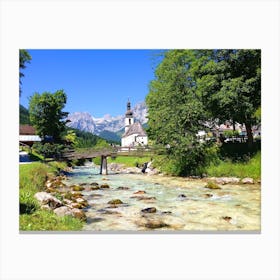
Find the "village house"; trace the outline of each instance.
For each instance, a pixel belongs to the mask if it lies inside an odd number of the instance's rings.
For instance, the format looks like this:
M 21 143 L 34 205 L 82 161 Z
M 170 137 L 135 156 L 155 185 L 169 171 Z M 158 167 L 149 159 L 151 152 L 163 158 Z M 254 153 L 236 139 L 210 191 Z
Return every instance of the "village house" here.
M 36 134 L 35 128 L 29 125 L 20 125 L 19 130 L 19 143 L 22 145 L 26 145 L 31 146 L 35 143 L 33 142 L 41 142 L 41 138 L 37 135 Z

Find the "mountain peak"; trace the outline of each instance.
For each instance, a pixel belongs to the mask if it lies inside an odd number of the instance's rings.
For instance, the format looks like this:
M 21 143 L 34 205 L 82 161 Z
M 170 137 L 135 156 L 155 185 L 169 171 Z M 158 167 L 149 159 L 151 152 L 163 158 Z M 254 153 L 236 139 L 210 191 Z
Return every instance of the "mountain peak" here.
M 67 119 L 71 121 L 67 124 L 70 127 L 79 129 L 80 130 L 89 132 L 93 133 L 97 135 L 104 131 L 116 132 L 124 128 L 125 120 L 125 114 L 113 117 L 109 114 L 104 115 L 102 118 L 96 118 L 87 112 L 76 112 L 69 115 Z M 135 105 L 133 109 L 132 108 L 134 118 L 138 121 L 143 124 L 147 122 L 147 108 L 144 102 L 140 102 Z

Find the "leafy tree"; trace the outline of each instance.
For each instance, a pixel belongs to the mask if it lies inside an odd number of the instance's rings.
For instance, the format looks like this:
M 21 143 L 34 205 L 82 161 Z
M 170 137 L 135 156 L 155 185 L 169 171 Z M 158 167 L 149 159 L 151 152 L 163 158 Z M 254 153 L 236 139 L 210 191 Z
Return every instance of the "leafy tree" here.
M 61 139 L 61 134 L 65 131 L 66 127 L 65 126 L 67 121 L 65 119 L 68 115 L 68 113 L 62 111 L 65 105 L 67 100 L 67 96 L 63 90 L 59 90 L 54 93 L 46 92 L 41 94 L 37 93 L 33 94 L 29 101 L 29 106 L 30 120 L 39 135 L 44 138 L 46 136 L 52 136 L 55 142 L 59 142 Z
M 77 136 L 74 130 L 67 130 L 65 135 L 63 137 L 64 140 L 68 143 L 72 145 L 73 145 L 77 144 L 78 140 Z
M 29 54 L 27 50 L 21 49 L 19 51 L 19 70 L 20 68 L 19 75 L 19 82 L 20 86 L 19 90 L 21 94 L 21 87 L 22 81 L 21 83 L 21 78 L 25 76 L 24 75 L 21 70 L 26 68 L 26 63 L 30 63 L 30 62 L 32 58 L 30 54 Z
M 204 128 L 204 122 L 207 118 L 207 112 L 196 90 L 195 73 L 192 69 L 195 65 L 197 52 L 192 50 L 173 50 L 165 53 L 162 61 L 158 66 L 155 72 L 156 78 L 150 84 L 150 91 L 146 98 L 146 103 L 148 107 L 148 134 L 150 139 L 154 141 L 156 145 L 160 144 L 168 147 L 168 157 L 176 166 L 176 173 L 180 175 L 193 174 L 199 172 L 199 169 L 205 165 L 207 161 L 207 151 L 210 151 L 213 144 L 199 142 L 196 135 L 198 131 Z
M 217 118 L 221 121 L 232 120 L 233 124 L 237 122 L 245 124 L 247 133 L 249 146 L 252 146 L 253 140 L 252 129 L 252 125 L 260 120 L 261 92 L 261 50 L 245 50 L 215 50 L 204 52 L 201 57 L 197 59 L 197 93 L 202 96 L 203 102 L 211 113 L 213 118 Z

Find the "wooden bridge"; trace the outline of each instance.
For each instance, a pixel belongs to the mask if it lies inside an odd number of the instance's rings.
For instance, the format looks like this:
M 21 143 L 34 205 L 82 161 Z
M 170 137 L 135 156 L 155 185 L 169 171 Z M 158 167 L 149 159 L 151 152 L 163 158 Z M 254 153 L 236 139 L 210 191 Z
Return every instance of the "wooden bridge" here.
M 114 158 L 118 156 L 139 156 L 137 157 L 146 156 L 151 156 L 155 154 L 156 151 L 158 153 L 163 150 L 161 147 L 161 149 L 153 147 L 141 147 L 143 146 L 135 147 L 125 147 L 113 146 L 109 148 L 97 149 L 90 149 L 64 152 L 61 156 L 62 161 L 63 160 L 86 159 L 93 159 L 91 158 L 101 157 L 100 174 L 108 174 L 107 163 L 107 157 L 111 157 Z

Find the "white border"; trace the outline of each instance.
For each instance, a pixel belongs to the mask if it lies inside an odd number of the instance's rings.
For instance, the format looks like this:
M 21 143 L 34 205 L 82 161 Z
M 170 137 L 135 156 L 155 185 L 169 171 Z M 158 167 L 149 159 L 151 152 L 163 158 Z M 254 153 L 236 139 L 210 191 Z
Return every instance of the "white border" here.
M 0 102 L 1 140 L 1 197 L 0 279 L 9 279 L 173 279 L 279 279 L 279 239 L 280 235 L 279 228 L 279 95 L 279 2 L 270 0 L 250 1 L 125 1 L 45 1 L 1 0 L 1 98 Z M 262 48 L 262 123 L 263 135 L 262 158 L 262 234 L 186 235 L 92 235 L 72 234 L 20 235 L 18 231 L 18 142 L 18 60 L 17 56 L 19 48 L 93 48 L 97 49 L 110 48 Z

